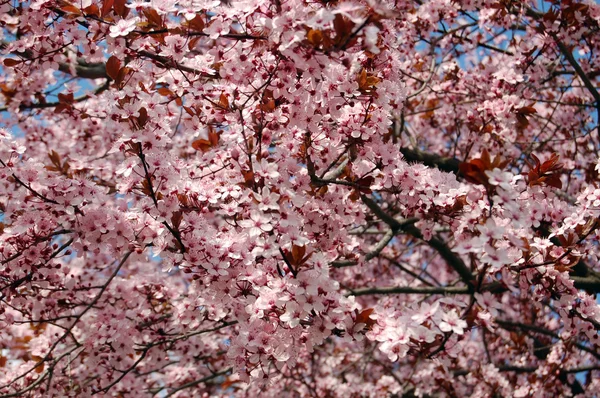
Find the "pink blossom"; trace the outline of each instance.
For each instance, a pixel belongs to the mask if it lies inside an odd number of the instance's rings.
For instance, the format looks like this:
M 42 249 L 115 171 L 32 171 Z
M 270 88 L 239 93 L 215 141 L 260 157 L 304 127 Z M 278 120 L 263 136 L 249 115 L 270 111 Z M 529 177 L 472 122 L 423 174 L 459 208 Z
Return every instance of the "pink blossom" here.
M 281 321 L 288 323 L 290 327 L 294 328 L 294 327 L 298 326 L 299 322 L 300 322 L 303 311 L 302 311 L 297 303 L 293 301 L 290 301 L 286 303 L 285 309 L 286 307 L 286 312 L 280 316 Z
M 434 302 L 433 304 L 423 303 L 419 310 L 416 314 L 412 316 L 412 320 L 417 324 L 421 324 L 434 317 L 439 309 L 439 302 Z
M 467 323 L 459 317 L 458 313 L 454 310 L 447 312 L 442 315 L 442 321 L 439 325 L 440 330 L 444 332 L 452 332 L 461 335 L 464 333 L 464 329 L 467 327 Z
M 597 70 L 600 63 L 600 6 L 594 2 L 511 2 L 511 8 L 484 1 L 280 1 L 248 0 L 48 1 L 0 1 L 1 76 L 0 91 L 0 396 L 136 396 L 385 397 L 393 395 L 481 397 L 502 396 L 570 396 L 600 389 L 598 370 L 600 196 L 597 124 Z
M 115 25 L 110 25 L 110 37 L 116 38 L 122 36 L 126 36 L 135 29 L 138 20 L 134 18 L 129 19 L 122 19 L 118 21 Z
M 252 211 L 250 215 L 250 220 L 243 220 L 239 223 L 243 228 L 247 228 L 248 232 L 251 237 L 255 237 L 265 232 L 272 231 L 273 227 L 270 223 L 271 219 L 268 215 L 262 214 L 256 211 Z

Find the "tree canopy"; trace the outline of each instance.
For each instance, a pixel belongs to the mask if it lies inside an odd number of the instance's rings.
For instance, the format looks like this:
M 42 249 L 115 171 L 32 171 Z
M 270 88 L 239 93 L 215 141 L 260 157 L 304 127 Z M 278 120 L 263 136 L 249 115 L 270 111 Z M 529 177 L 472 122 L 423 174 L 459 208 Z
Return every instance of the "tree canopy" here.
M 593 1 L 457 0 L 0 0 L 0 397 L 522 397 L 593 396 L 600 391 L 600 178 L 600 6 Z

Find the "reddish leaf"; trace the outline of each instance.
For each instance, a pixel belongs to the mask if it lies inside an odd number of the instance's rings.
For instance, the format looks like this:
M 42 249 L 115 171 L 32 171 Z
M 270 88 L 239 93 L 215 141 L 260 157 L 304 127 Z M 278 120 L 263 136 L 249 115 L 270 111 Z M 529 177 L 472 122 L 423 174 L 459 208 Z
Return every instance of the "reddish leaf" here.
M 336 47 L 343 49 L 353 45 L 357 41 L 355 36 L 351 41 L 350 39 L 354 30 L 355 23 L 348 18 L 340 13 L 335 15 L 334 22 L 335 37 L 333 40 Z
M 73 107 L 69 104 L 65 103 L 59 103 L 59 105 L 55 106 L 54 111 L 55 114 L 59 114 L 61 113 L 70 111 L 72 108 Z
M 188 49 L 191 51 L 195 49 L 197 45 L 201 38 L 202 37 L 198 36 L 193 38 L 188 42 Z
M 356 318 L 355 323 L 361 323 L 365 324 L 367 329 L 371 329 L 373 325 L 377 324 L 376 323 L 376 320 L 370 318 L 370 315 L 373 313 L 374 309 L 372 308 L 368 308 L 364 310 L 357 314 Z
M 13 97 L 17 92 L 17 90 L 11 87 L 4 83 L 0 83 L 0 90 L 4 96 L 8 98 L 9 99 Z
M 94 16 L 96 17 L 100 17 L 100 11 L 97 4 L 93 4 L 87 7 L 83 10 L 86 15 Z
M 307 33 L 307 40 L 311 45 L 315 47 L 319 47 L 323 42 L 323 33 L 319 30 L 310 29 Z
M 364 89 L 368 86 L 366 86 L 367 80 L 367 73 L 365 69 L 362 69 L 360 73 L 357 78 L 357 82 L 359 86 L 359 89 L 363 90 Z
M 508 165 L 509 161 L 504 159 L 499 155 L 495 156 L 493 160 L 490 157 L 488 151 L 484 148 L 480 158 L 473 159 L 468 162 L 459 163 L 459 169 L 463 177 L 468 181 L 472 183 L 488 186 L 488 178 L 485 172 L 497 168 L 502 170 Z
M 559 189 L 562 189 L 562 183 L 560 179 L 560 174 L 555 173 L 548 177 L 545 177 L 545 181 L 544 181 L 546 185 Z
M 60 93 L 57 95 L 59 103 L 69 104 L 73 103 L 74 99 L 74 97 L 73 93 L 66 94 Z
M 530 115 L 538 112 L 537 111 L 533 106 L 526 106 L 524 107 L 523 107 L 516 109 L 516 113 L 522 114 L 525 115 Z
M 180 211 L 174 211 L 172 215 L 171 220 L 173 228 L 177 231 L 179 230 L 180 225 L 183 218 L 182 212 Z
M 138 124 L 140 128 L 143 128 L 146 124 L 148 120 L 148 113 L 146 108 L 145 107 L 141 107 L 138 112 L 139 112 L 138 120 Z
M 115 80 L 115 82 L 118 86 L 122 88 L 124 84 L 123 84 L 125 79 L 131 71 L 131 69 L 127 67 L 122 67 L 119 71 Z
M 359 90 L 363 92 L 367 92 L 372 91 L 375 86 L 379 83 L 379 79 L 375 76 L 370 73 L 367 73 L 364 68 L 360 73 L 357 78 L 357 82 L 359 86 Z
M 472 161 L 470 162 L 466 162 L 459 164 L 459 169 L 464 178 L 469 182 L 476 184 L 484 184 L 487 182 L 487 178 L 485 175 L 483 168 L 478 165 Z
M 36 362 L 42 362 L 37 366 L 35 368 L 35 372 L 38 373 L 38 374 L 43 372 L 44 371 L 45 363 L 41 361 L 43 360 L 43 358 L 36 355 L 31 355 L 31 359 Z
M 515 110 L 517 122 L 517 129 L 520 131 L 524 130 L 529 124 L 529 120 L 528 120 L 527 116 L 538 112 L 536 110 L 534 107 L 530 106 L 524 106 L 526 107 L 522 107 Z
M 333 23 L 335 32 L 337 37 L 347 37 L 351 35 L 353 31 L 354 24 L 351 20 L 340 13 L 336 13 Z
M 166 96 L 170 96 L 175 94 L 169 89 L 165 87 L 161 87 L 157 89 L 157 92 L 161 95 Z
M 203 30 L 205 26 L 204 19 L 202 15 L 203 14 L 197 14 L 193 19 L 187 22 L 187 26 L 191 29 L 195 31 L 201 31 Z
M 299 265 L 301 261 L 305 254 L 306 248 L 305 246 L 302 246 L 292 245 L 291 259 L 287 259 L 294 265 Z
M 362 193 L 371 193 L 371 191 L 370 187 L 376 179 L 372 176 L 367 176 L 360 179 L 356 182 L 360 187 L 359 186 L 359 191 Z
M 219 99 L 219 106 L 223 108 L 229 108 L 229 101 L 225 93 L 221 93 Z
M 211 147 L 211 142 L 205 139 L 198 139 L 193 142 L 192 143 L 192 147 L 196 150 L 200 150 L 203 152 L 207 152 Z
M 129 12 L 129 8 L 126 7 L 126 4 L 127 0 L 114 0 L 113 8 L 116 14 L 124 18 L 126 17 Z
M 12 67 L 22 63 L 22 61 L 15 59 L 10 58 L 6 58 L 3 62 L 4 65 L 8 67 Z
M 359 191 L 355 189 L 350 194 L 348 198 L 353 202 L 355 202 L 360 199 L 360 193 Z
M 251 185 L 254 181 L 254 172 L 252 171 L 242 171 L 242 172 L 246 186 L 251 186 Z
M 488 149 L 483 149 L 481 157 L 479 160 L 481 162 L 482 166 L 484 169 L 488 169 L 488 166 L 491 165 L 491 159 L 487 150 Z
M 549 23 L 552 24 L 558 18 L 559 14 L 558 10 L 554 9 L 555 8 L 551 8 L 544 14 L 543 19 L 544 21 Z
M 106 64 L 106 72 L 109 77 L 114 80 L 116 80 L 118 75 L 121 68 L 121 62 L 117 57 L 113 56 L 111 56 L 108 60 Z
M 102 6 L 101 17 L 104 18 L 110 11 L 113 6 L 114 2 L 114 0 L 104 0 Z
M 39 365 L 35 368 L 35 372 L 39 374 L 43 372 L 44 370 L 45 364 L 43 363 Z
M 564 166 L 560 163 L 558 163 L 559 159 L 559 155 L 555 153 L 553 153 L 550 158 L 541 165 L 540 169 L 542 173 L 554 172 L 560 170 Z
M 534 164 L 527 162 L 530 168 L 527 175 L 528 186 L 545 185 L 560 189 L 562 188 L 562 183 L 560 179 L 560 172 L 563 166 L 559 161 L 559 155 L 553 153 L 549 159 L 542 164 L 537 156 L 533 154 L 530 154 Z
M 150 24 L 155 26 L 156 27 L 162 27 L 163 23 L 162 19 L 156 10 L 152 8 L 143 8 L 143 13 L 146 17 L 150 23 Z
M 267 99 L 266 102 L 260 105 L 260 110 L 266 112 L 271 112 L 275 109 L 276 105 L 274 100 L 271 98 L 272 99 Z
M 60 7 L 60 9 L 64 12 L 70 14 L 81 14 L 81 10 L 75 6 L 71 4 L 66 4 Z
M 211 127 L 210 129 L 209 127 L 208 137 L 210 145 L 213 146 L 213 147 L 218 145 L 219 138 L 219 134 Z
M 195 116 L 195 112 L 194 112 L 193 108 L 184 106 L 183 108 L 186 112 L 187 113 L 191 116 Z

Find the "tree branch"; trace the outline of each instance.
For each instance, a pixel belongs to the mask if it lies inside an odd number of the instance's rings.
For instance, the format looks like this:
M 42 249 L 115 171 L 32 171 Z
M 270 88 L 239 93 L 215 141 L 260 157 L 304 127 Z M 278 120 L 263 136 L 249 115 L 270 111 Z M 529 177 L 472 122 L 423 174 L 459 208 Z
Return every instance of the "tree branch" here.
M 429 167 L 436 168 L 449 173 L 458 174 L 460 161 L 455 158 L 444 157 L 439 155 L 414 149 L 406 148 L 401 148 L 400 152 L 404 155 L 404 159 L 408 162 L 414 162 L 421 163 Z
M 374 295 L 405 294 L 448 294 L 452 295 L 469 294 L 473 292 L 467 287 L 445 286 L 422 286 L 418 287 L 404 286 L 392 287 L 382 287 L 368 288 L 353 290 L 348 295 L 360 296 L 365 295 Z M 498 282 L 494 282 L 481 287 L 480 291 L 498 292 L 507 290 Z
M 164 397 L 168 398 L 174 395 L 181 390 L 186 389 L 211 380 L 228 373 L 233 369 L 228 367 L 227 369 L 214 373 L 213 374 L 198 380 L 193 381 L 172 389 L 173 390 Z
M 99 301 L 103 294 L 122 267 L 133 252 L 134 251 L 128 251 L 121 259 L 119 263 L 106 282 L 102 286 L 99 292 L 90 303 L 86 305 L 85 309 L 78 315 L 77 315 L 72 323 L 60 337 L 52 344 L 43 358 L 38 361 L 30 368 L 19 376 L 15 378 L 8 384 L 0 387 L 2 389 L 9 387 L 14 383 L 21 379 L 52 358 L 53 352 L 62 340 L 70 334 L 71 334 L 72 330 L 82 317 Z M 15 393 L 7 395 L 0 396 L 0 398 L 3 398 L 15 396 L 21 396 L 22 390 L 20 390 Z M 46 374 L 35 380 L 37 381 L 44 378 Z M 59 361 L 55 360 L 54 366 Z
M 509 330 L 519 329 L 532 332 L 538 333 L 555 338 L 561 340 L 560 335 L 553 331 L 534 325 L 524 324 L 519 322 L 515 322 L 507 320 L 502 320 L 496 319 L 495 321 L 498 325 L 504 329 Z M 576 342 L 572 344 L 581 350 L 589 353 L 598 359 L 600 359 L 600 354 L 583 344 Z
M 104 84 L 100 85 L 94 90 L 93 94 L 89 94 L 83 95 L 73 99 L 70 103 L 71 104 L 82 102 L 91 98 L 95 95 L 97 95 L 108 89 L 110 86 L 111 79 L 107 78 Z M 42 109 L 53 108 L 63 104 L 59 102 L 37 103 L 27 104 L 23 104 L 19 105 L 19 109 L 22 110 Z M 0 112 L 7 111 L 8 107 L 0 108 Z
M 370 260 L 378 256 L 381 252 L 389 243 L 395 235 L 394 229 L 389 229 L 385 234 L 381 240 L 365 255 L 365 261 Z M 348 260 L 344 261 L 334 261 L 330 264 L 336 268 L 340 268 L 344 267 L 351 266 L 358 264 L 358 261 L 354 260 Z
M 470 294 L 468 287 L 419 287 L 401 286 L 399 287 L 364 288 L 366 289 L 353 290 L 349 295 L 358 296 L 371 295 L 405 294 L 422 294 L 426 295 L 433 294 L 449 294 L 453 295 L 460 294 Z
M 468 286 L 470 290 L 474 291 L 474 278 L 472 273 L 462 259 L 447 246 L 445 242 L 434 236 L 433 238 L 425 242 L 439 253 L 442 258 L 446 261 L 448 265 L 458 273 L 463 281 Z M 370 198 L 361 194 L 361 198 L 367 207 L 394 230 L 402 231 L 418 239 L 424 240 L 423 236 L 420 230 L 414 226 L 414 222 L 402 224 L 389 215 L 379 207 L 379 205 Z
M 77 63 L 73 67 L 75 71 L 75 76 L 80 78 L 91 79 L 108 78 L 106 71 L 106 67 L 105 63 L 88 63 L 81 59 L 77 59 Z M 59 63 L 59 71 L 72 75 L 72 66 L 67 63 Z

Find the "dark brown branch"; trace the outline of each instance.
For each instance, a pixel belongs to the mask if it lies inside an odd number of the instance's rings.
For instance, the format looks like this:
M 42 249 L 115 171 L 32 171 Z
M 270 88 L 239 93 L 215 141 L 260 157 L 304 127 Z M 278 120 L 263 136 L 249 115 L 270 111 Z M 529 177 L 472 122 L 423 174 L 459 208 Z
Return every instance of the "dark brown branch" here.
M 571 65 L 574 69 L 577 75 L 581 80 L 599 106 L 600 106 L 600 94 L 587 75 L 573 56 L 570 50 L 561 42 L 555 34 L 550 34 L 555 41 L 560 51 Z
M 186 72 L 191 73 L 195 75 L 204 77 L 209 78 L 217 78 L 219 75 L 212 75 L 195 69 L 184 65 L 173 60 L 167 57 L 162 56 L 152 53 L 148 51 L 143 50 L 138 52 L 139 55 L 153 60 L 157 62 L 166 68 L 174 68 L 182 72 Z
M 571 278 L 574 282 L 574 286 L 578 289 L 584 290 L 591 294 L 600 293 L 600 279 L 595 275 L 589 275 L 591 276 L 584 277 L 572 276 Z
M 37 238 L 32 241 L 30 245 L 33 245 L 47 241 L 52 239 L 57 236 L 74 232 L 70 230 L 58 230 L 46 236 Z M 19 257 L 23 254 L 23 250 L 1 261 L 0 264 L 4 265 L 13 260 Z M 72 238 L 68 243 L 69 245 L 72 241 Z M 54 257 L 55 256 L 51 256 L 50 259 Z M 26 247 L 29 248 L 30 246 Z
M 138 156 L 143 166 L 145 179 L 148 186 L 149 193 L 155 207 L 158 209 L 158 200 L 153 186 L 151 177 L 149 173 L 148 166 L 142 148 L 142 144 L 138 143 L 139 151 Z M 186 251 L 185 245 L 183 243 L 180 232 L 174 228 L 165 220 L 161 223 L 166 227 L 176 240 L 179 245 L 179 250 L 183 255 Z
M 247 34 L 231 33 L 219 35 L 219 38 L 223 38 L 242 41 L 249 40 L 259 40 L 263 41 L 268 40 L 268 36 L 259 36 Z M 160 29 L 149 31 L 135 30 L 132 32 L 142 35 L 160 35 L 168 33 L 172 30 L 165 28 L 166 29 Z M 187 32 L 182 36 L 187 37 L 209 37 L 210 35 L 204 32 Z
M 462 259 L 447 246 L 445 242 L 436 237 L 434 237 L 425 242 L 439 253 L 446 263 L 458 273 L 465 284 L 472 290 L 474 289 L 474 278 L 472 273 Z M 361 199 L 370 210 L 394 230 L 401 231 L 421 240 L 424 240 L 421 231 L 412 223 L 402 224 L 389 215 L 379 207 L 379 205 L 370 198 L 361 194 Z
M 105 63 L 87 63 L 79 58 L 73 68 L 75 72 L 75 76 L 80 78 L 91 79 L 108 78 L 106 71 L 106 67 Z M 67 63 L 59 63 L 59 71 L 72 75 L 72 66 Z
M 496 319 L 495 321 L 498 325 L 504 329 L 509 330 L 520 329 L 526 331 L 537 333 L 552 337 L 561 340 L 560 335 L 553 331 L 534 325 L 524 324 L 519 322 L 515 322 L 507 320 L 500 320 Z M 589 347 L 583 344 L 575 342 L 573 345 L 581 350 L 589 353 L 598 359 L 600 359 L 600 354 L 595 351 Z
M 401 294 L 449 294 L 453 295 L 464 294 L 470 294 L 473 292 L 467 287 L 443 286 L 426 286 L 422 287 L 401 286 L 397 287 L 382 287 L 368 288 L 353 290 L 348 295 L 360 296 L 363 295 L 378 295 Z M 501 292 L 507 290 L 499 282 L 494 282 L 481 287 L 480 291 Z
M 439 168 L 440 170 L 456 174 L 459 172 L 458 165 L 460 161 L 454 158 L 449 158 L 426 152 L 406 148 L 402 148 L 401 151 L 407 161 L 419 162 L 427 166 Z M 442 256 L 460 275 L 465 280 L 472 280 L 473 276 L 468 268 L 460 258 L 456 254 L 451 251 L 445 243 L 437 238 L 433 238 L 427 243 L 442 255 Z M 589 268 L 585 263 L 581 262 L 577 266 L 582 269 L 577 274 L 585 276 L 571 276 L 575 286 L 577 289 L 586 290 L 589 294 L 600 293 L 600 278 L 596 273 L 591 274 Z M 401 229 L 405 232 L 419 239 L 422 239 L 422 234 L 414 225 L 401 228 L 398 221 L 383 211 L 374 201 L 363 195 L 367 200 L 366 204 L 374 214 L 387 224 L 393 228 Z M 349 260 L 347 261 L 337 261 L 331 264 L 335 267 L 343 267 L 357 265 L 357 261 Z M 334 182 L 327 180 L 322 180 L 315 176 L 311 176 L 316 182 L 325 184 Z M 353 183 L 346 183 L 350 185 Z
M 440 284 L 430 273 L 423 269 L 419 270 L 421 272 L 417 273 L 415 272 L 405 266 L 399 261 L 396 260 L 396 259 L 385 256 L 383 257 L 395 266 L 415 279 L 419 280 L 424 284 L 431 287 L 435 286 L 439 286 Z M 426 279 L 420 274 L 430 277 L 432 281 Z
M 349 295 L 359 296 L 366 295 L 373 295 L 404 294 L 423 294 L 427 295 L 432 294 L 449 294 L 453 295 L 458 294 L 469 294 L 469 289 L 465 287 L 418 287 L 402 286 L 400 287 L 391 287 L 369 288 L 354 290 Z
M 75 66 L 65 62 L 59 63 L 59 71 L 72 75 L 72 68 L 74 68 L 75 74 L 74 76 L 89 79 L 108 78 L 106 71 L 106 66 L 103 62 L 95 63 L 87 63 L 83 58 L 77 58 Z M 14 52 L 12 53 L 16 55 L 22 59 L 28 60 L 32 60 L 36 59 L 36 55 L 30 50 Z M 4 50 L 10 44 L 5 41 L 0 41 L 0 50 Z M 39 55 L 44 57 L 47 53 Z
M 117 275 L 122 267 L 133 252 L 134 251 L 129 251 L 124 254 L 119 263 L 106 282 L 102 286 L 99 292 L 90 303 L 86 305 L 85 309 L 75 317 L 75 319 L 62 335 L 52 344 L 48 350 L 46 355 L 26 371 L 14 379 L 8 384 L 0 387 L 2 389 L 9 387 L 32 372 L 41 365 L 50 360 L 51 360 L 53 353 L 56 348 L 67 336 L 72 334 L 72 330 L 80 320 L 100 299 L 112 281 Z M 27 391 L 32 387 L 30 386 L 11 394 L 0 396 L 0 398 L 4 398 L 12 396 L 20 396 L 24 390 Z M 36 382 L 43 379 L 45 375 L 38 377 Z M 54 365 L 59 361 L 55 360 Z
M 82 102 L 89 99 L 93 97 L 93 95 L 97 95 L 108 89 L 111 81 L 108 77 L 105 82 L 105 83 L 95 89 L 93 94 L 87 94 L 73 99 L 70 103 L 71 104 Z M 42 102 L 44 103 L 22 104 L 18 106 L 20 110 L 45 109 L 49 108 L 53 108 L 63 104 L 59 102 Z M 0 108 L 0 112 L 6 111 L 7 109 L 5 106 L 4 108 Z
M 529 373 L 533 373 L 540 368 L 535 366 L 522 367 L 524 366 L 506 365 L 500 365 L 495 367 L 501 372 Z M 598 370 L 600 370 L 600 366 L 586 366 L 588 367 L 573 368 L 571 369 L 561 370 L 561 372 L 569 374 L 570 373 L 577 373 Z M 468 370 L 457 370 L 452 373 L 456 376 L 463 376 L 472 372 Z
M 401 231 L 410 235 L 418 239 L 424 240 L 421 231 L 413 225 L 417 219 L 410 219 L 410 222 L 406 220 L 403 223 L 397 220 L 387 213 L 374 201 L 366 195 L 361 195 L 361 199 L 366 206 L 378 217 L 391 228 L 391 232 L 392 236 Z M 425 242 L 434 248 L 447 263 L 451 267 L 456 271 L 471 290 L 474 291 L 474 279 L 473 275 L 462 259 L 456 254 L 452 252 L 445 242 L 436 237 Z M 338 181 L 324 180 L 316 176 L 313 163 L 307 156 L 307 165 L 311 182 L 319 184 L 338 183 L 343 185 L 354 184 L 343 181 Z M 333 265 L 339 267 L 354 265 L 350 263 L 341 263 Z M 384 248 L 382 246 L 373 258 Z M 374 248 L 374 251 L 379 248 L 379 245 Z M 386 241 L 385 236 L 382 241 Z
M 211 380 L 228 373 L 233 369 L 228 367 L 227 369 L 214 373 L 213 374 L 198 380 L 193 381 L 171 389 L 173 390 L 164 397 L 166 398 L 170 397 L 174 395 L 178 392 L 185 389 L 196 386 L 203 383 Z M 166 388 L 169 389 L 169 387 Z
M 13 173 L 11 173 L 12 176 L 18 184 L 22 186 L 32 193 L 35 196 L 42 200 L 43 202 L 58 205 L 59 203 L 55 201 L 44 196 L 33 189 Z M 8 168 L 8 167 L 0 158 L 0 163 L 3 167 Z
M 404 159 L 408 162 L 414 162 L 421 163 L 429 167 L 436 168 L 449 173 L 458 174 L 460 160 L 453 158 L 445 157 L 435 154 L 414 149 L 406 148 L 401 148 L 400 152 L 404 155 Z
M 365 261 L 368 261 L 378 256 L 381 252 L 389 243 L 395 235 L 395 231 L 393 229 L 389 229 L 382 238 L 365 256 Z M 348 260 L 344 261 L 334 261 L 330 264 L 336 268 L 340 268 L 344 267 L 351 266 L 358 264 L 358 261 L 354 260 Z
M 147 348 L 143 350 L 139 358 L 128 368 L 122 371 L 118 371 L 122 374 L 112 382 L 103 388 L 92 393 L 93 396 L 99 393 L 107 393 L 112 387 L 118 383 L 128 374 L 135 369 L 146 356 L 151 347 L 147 347 Z

